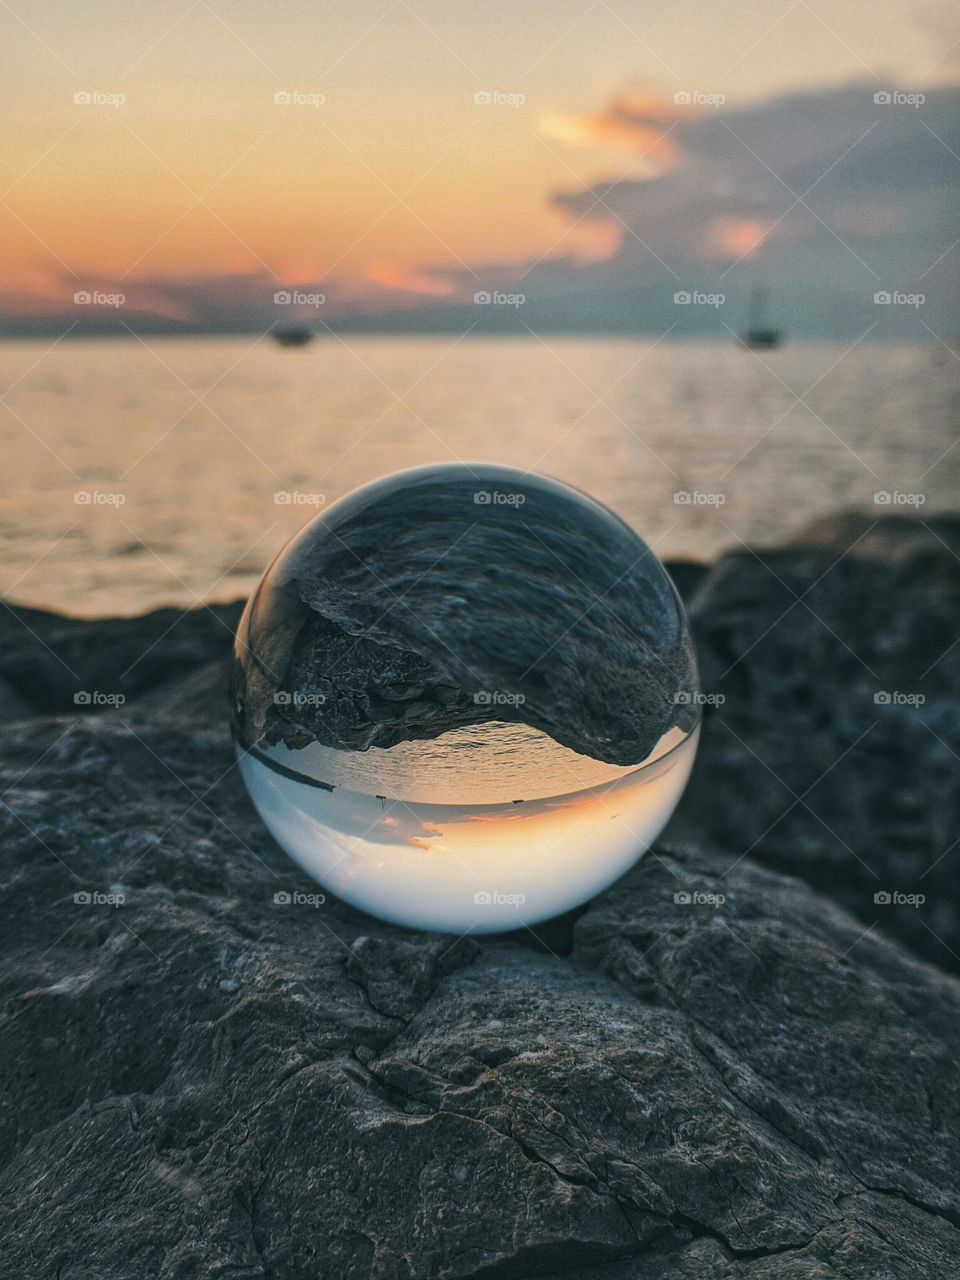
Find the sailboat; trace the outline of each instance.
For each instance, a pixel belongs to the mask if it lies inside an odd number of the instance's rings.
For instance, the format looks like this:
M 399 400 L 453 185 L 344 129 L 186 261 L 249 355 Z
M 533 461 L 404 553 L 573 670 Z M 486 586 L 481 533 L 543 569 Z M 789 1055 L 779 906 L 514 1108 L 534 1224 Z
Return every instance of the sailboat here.
M 747 328 L 739 340 L 742 346 L 749 349 L 772 350 L 780 347 L 784 339 L 783 331 L 768 324 L 766 320 L 766 311 L 767 291 L 760 286 L 755 286 L 751 294 Z

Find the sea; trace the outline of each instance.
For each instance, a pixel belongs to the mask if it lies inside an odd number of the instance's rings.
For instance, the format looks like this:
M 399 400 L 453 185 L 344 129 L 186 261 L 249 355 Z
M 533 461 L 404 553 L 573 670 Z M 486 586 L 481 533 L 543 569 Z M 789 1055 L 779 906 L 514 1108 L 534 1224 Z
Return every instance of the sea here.
M 344 493 L 381 475 L 426 463 L 488 461 L 550 475 L 584 490 L 618 512 L 662 558 L 711 559 L 725 548 L 779 543 L 820 517 L 845 509 L 925 515 L 956 508 L 960 465 L 960 354 L 936 341 L 923 345 L 789 343 L 777 351 L 748 351 L 729 343 L 533 335 L 521 338 L 325 336 L 302 348 L 283 348 L 268 337 L 127 338 L 0 342 L 2 485 L 0 589 L 5 599 L 83 616 L 132 614 L 163 605 L 188 606 L 246 596 L 285 540 Z

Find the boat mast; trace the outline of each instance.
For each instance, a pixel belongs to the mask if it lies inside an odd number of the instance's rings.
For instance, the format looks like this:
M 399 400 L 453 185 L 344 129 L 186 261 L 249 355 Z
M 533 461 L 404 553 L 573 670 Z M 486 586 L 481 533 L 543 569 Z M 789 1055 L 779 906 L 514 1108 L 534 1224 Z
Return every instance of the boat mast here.
M 758 284 L 752 288 L 748 316 L 748 331 L 760 330 L 765 327 L 765 321 L 767 293 L 764 287 Z

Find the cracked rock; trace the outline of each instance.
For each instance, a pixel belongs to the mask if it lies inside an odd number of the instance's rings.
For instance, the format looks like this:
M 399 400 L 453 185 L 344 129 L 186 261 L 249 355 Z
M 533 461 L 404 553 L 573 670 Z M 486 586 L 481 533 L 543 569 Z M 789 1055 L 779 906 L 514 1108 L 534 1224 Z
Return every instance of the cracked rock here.
M 187 613 L 168 638 L 153 649 L 151 678 L 125 705 L 101 714 L 36 701 L 9 673 L 40 669 L 25 640 L 4 677 L 31 708 L 0 741 L 0 1227 L 4 1274 L 22 1280 L 318 1280 L 529 1280 L 939 1280 L 960 1273 L 960 984 L 909 946 L 913 935 L 859 912 L 853 857 L 841 844 L 812 849 L 817 820 L 797 812 L 744 856 L 757 831 L 738 832 L 729 814 L 773 803 L 744 747 L 723 748 L 721 715 L 755 751 L 775 740 L 775 721 L 760 714 L 774 677 L 787 681 L 787 645 L 801 674 L 818 634 L 796 626 L 754 648 L 729 676 L 730 703 L 709 710 L 702 774 L 663 840 L 615 887 L 554 927 L 475 939 L 413 933 L 372 920 L 334 900 L 300 906 L 283 898 L 316 890 L 275 846 L 258 820 L 237 778 L 224 711 L 227 640 L 217 624 Z M 764 591 L 745 561 L 690 575 L 708 670 L 757 640 L 744 601 Z M 777 769 L 795 786 L 837 743 L 868 689 L 834 676 L 833 692 L 790 703 Z M 899 565 L 917 608 L 946 611 L 952 571 L 931 550 L 903 549 L 900 530 L 851 557 L 846 594 Z M 890 877 L 896 865 L 882 810 L 865 798 L 854 850 Z M 97 668 L 111 623 L 68 623 L 72 667 L 82 675 Z M 814 542 L 779 567 L 786 581 L 810 585 L 826 566 Z M 947 658 L 925 686 L 934 707 L 957 692 Z M 883 679 L 897 679 L 914 646 L 885 639 Z M 824 786 L 806 800 L 832 826 L 832 792 Z M 916 578 L 923 564 L 939 584 L 925 598 Z M 861 654 L 875 667 L 873 640 L 860 636 Z M 118 623 L 118 645 L 136 632 Z

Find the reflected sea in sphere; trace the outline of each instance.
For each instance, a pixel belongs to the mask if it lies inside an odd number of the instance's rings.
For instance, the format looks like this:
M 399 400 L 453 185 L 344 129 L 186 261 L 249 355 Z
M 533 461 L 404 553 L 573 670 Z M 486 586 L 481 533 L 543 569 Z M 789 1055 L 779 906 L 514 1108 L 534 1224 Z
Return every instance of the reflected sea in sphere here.
M 264 822 L 284 849 L 329 891 L 362 909 L 403 925 L 443 931 L 497 931 L 544 919 L 582 903 L 628 870 L 668 820 L 690 773 L 698 734 L 699 698 L 694 654 L 683 609 L 667 574 L 644 542 L 608 509 L 563 484 L 509 468 L 481 464 L 426 467 L 384 478 L 347 496 L 300 530 L 269 568 L 240 621 L 232 686 L 232 719 L 242 777 Z

